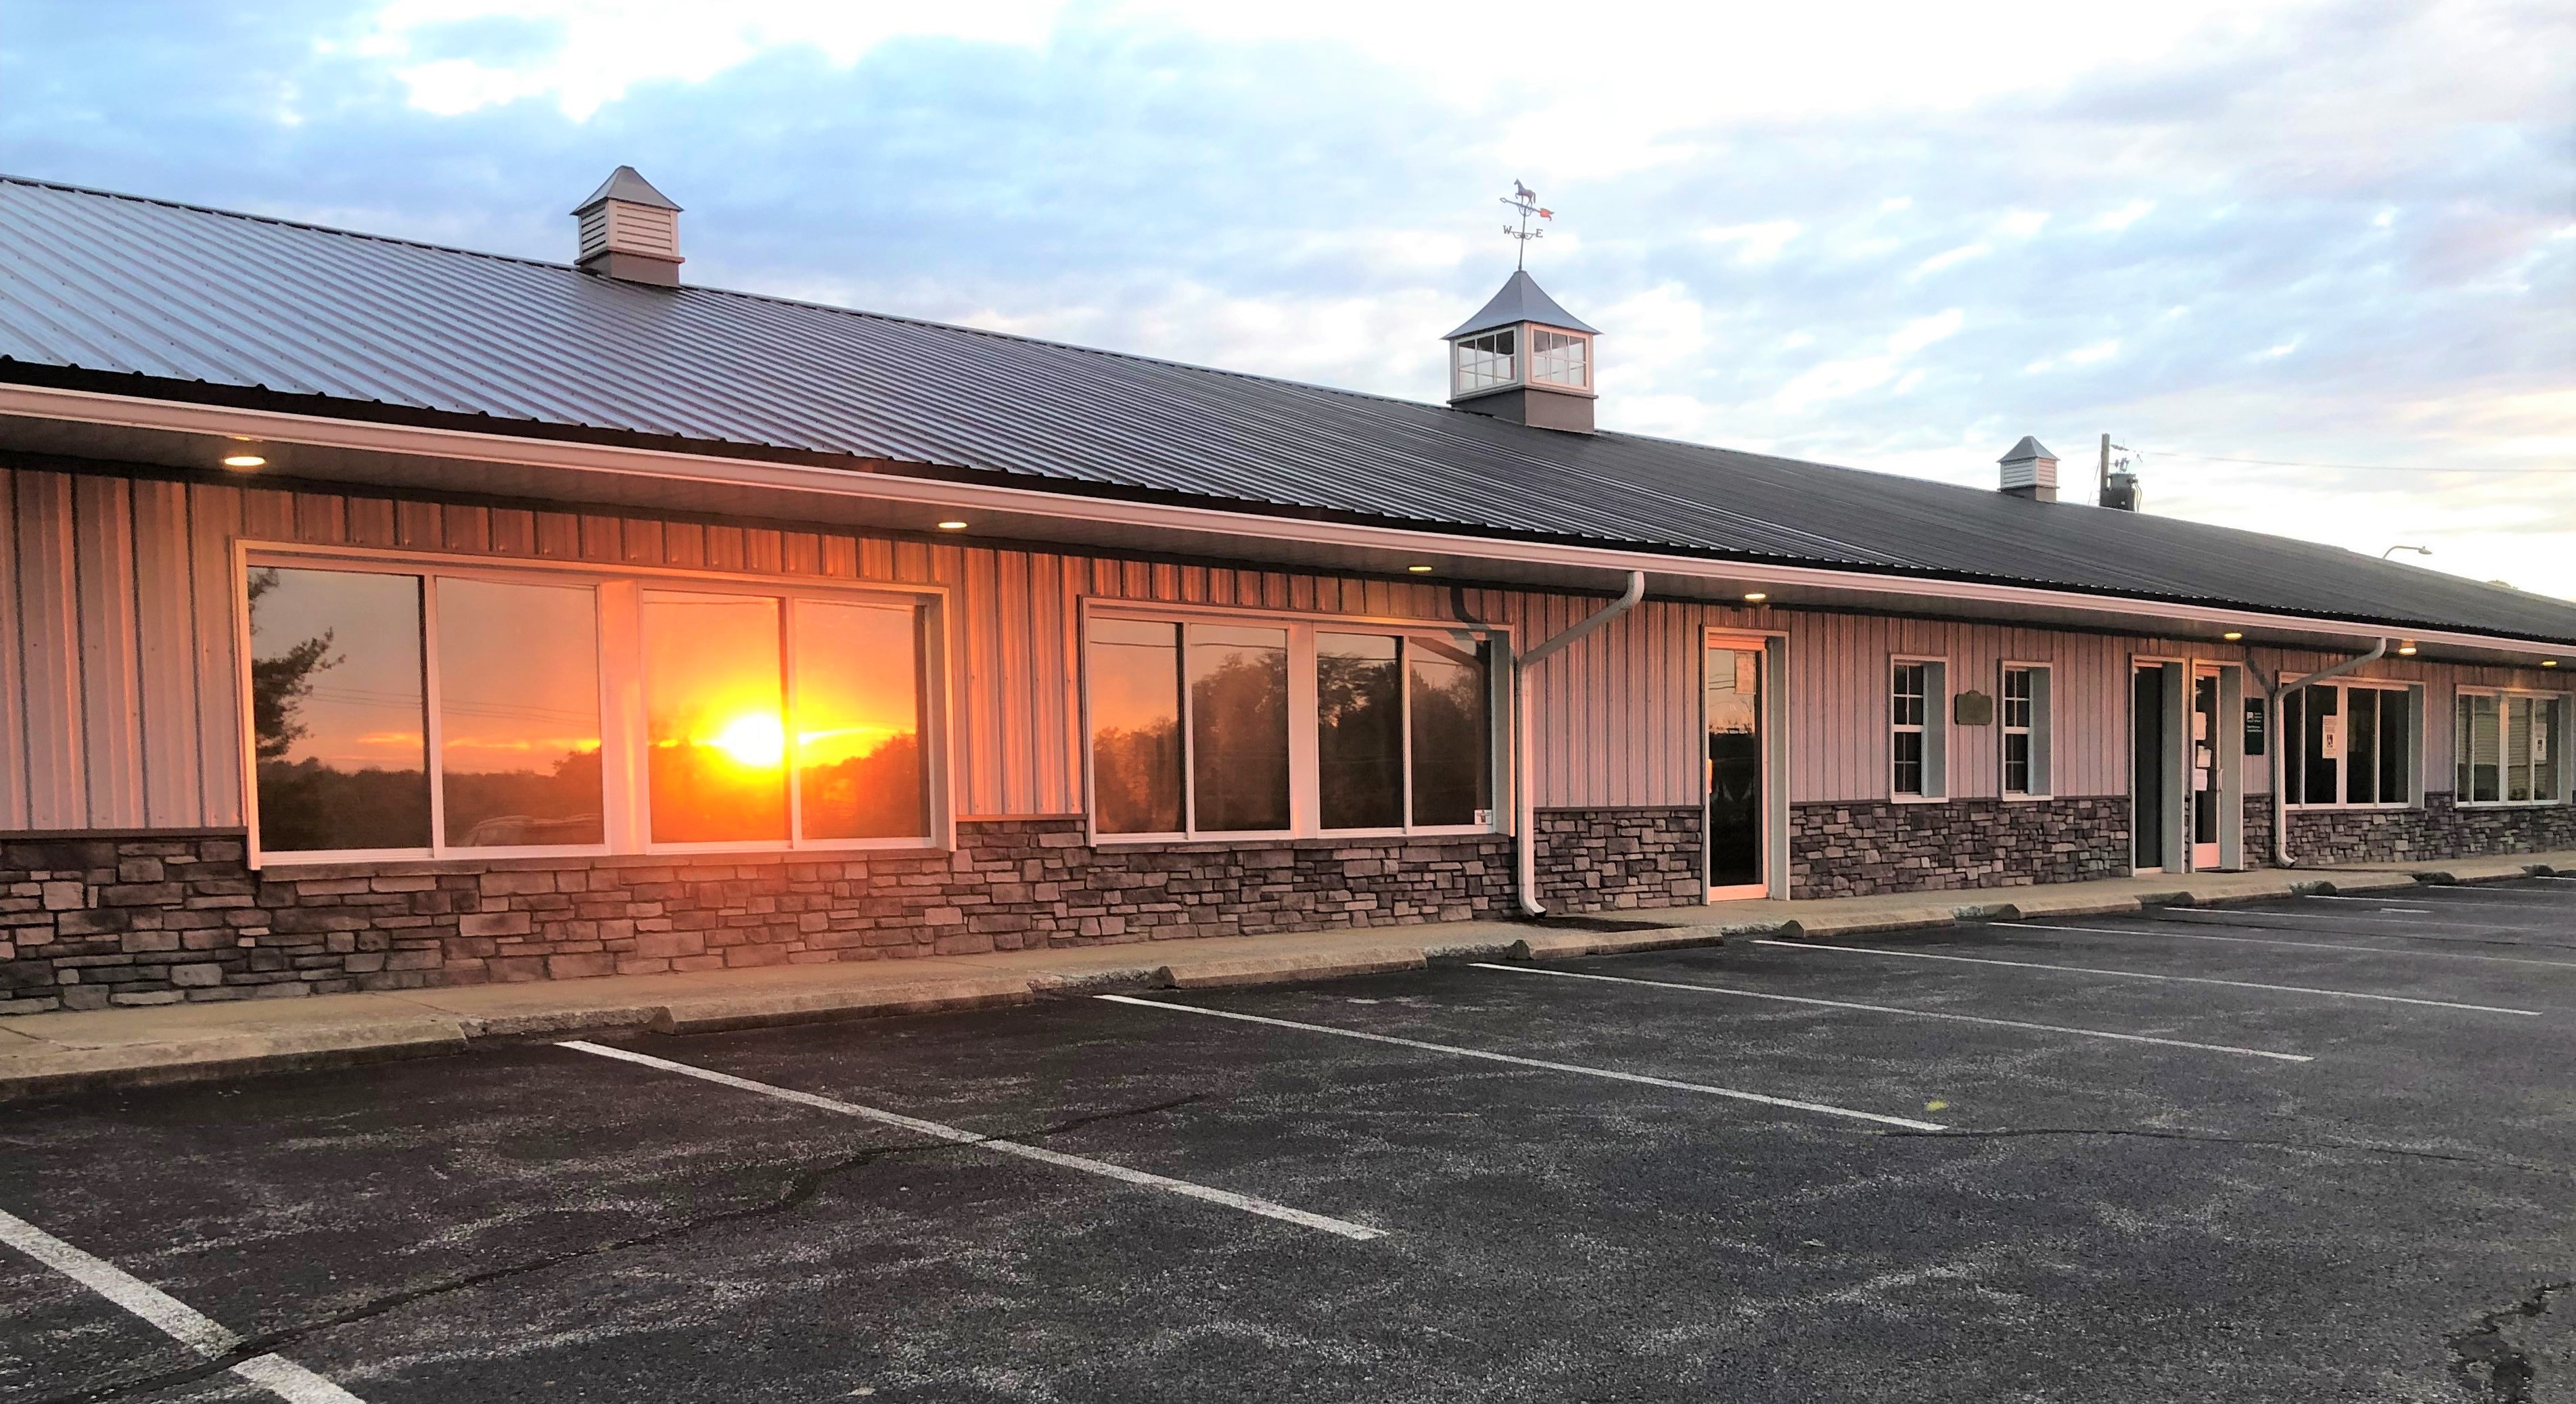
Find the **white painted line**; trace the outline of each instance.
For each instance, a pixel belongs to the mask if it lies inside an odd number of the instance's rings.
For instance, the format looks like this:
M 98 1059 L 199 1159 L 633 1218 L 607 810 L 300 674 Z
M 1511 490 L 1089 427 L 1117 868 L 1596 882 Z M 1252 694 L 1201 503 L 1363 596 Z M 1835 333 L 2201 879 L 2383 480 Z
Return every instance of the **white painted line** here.
M 2348 923 L 2377 919 L 2383 912 L 2300 913 L 2264 910 L 2236 912 L 2233 924 L 2251 925 L 2250 917 L 2276 921 Z M 2177 921 L 2207 920 L 2219 923 L 2231 921 L 2226 908 L 2167 908 L 2158 919 Z M 2454 920 L 2443 923 L 2441 929 L 2444 933 L 2491 932 L 2525 935 L 2535 934 L 2526 927 Z M 2442 935 L 2413 936 L 2410 930 L 2392 930 L 2381 934 L 2431 940 L 2447 939 Z M 2408 929 L 2422 925 L 2407 922 Z
M 1804 942 L 1757 939 L 1755 944 L 1819 952 L 1858 954 L 2031 969 L 2131 979 L 2221 986 L 2531 1017 L 2540 1017 L 2541 1011 L 2310 987 L 2302 987 L 2202 977 L 2150 973 L 1862 947 L 1820 945 Z
M 2328 901 L 2368 904 L 2374 904 L 2378 912 L 2420 915 L 2433 914 L 2433 909 L 2384 905 L 2387 899 L 2319 894 L 2299 894 L 2305 900 Z
M 2576 962 L 2538 960 L 2474 954 L 2360 946 L 2341 942 L 2317 942 L 2231 936 L 2192 932 L 2092 927 L 2082 928 L 2024 921 L 2003 923 L 2004 929 L 2023 928 L 2101 935 L 2132 936 L 2150 940 L 2183 939 L 2408 957 L 2455 959 L 2576 970 Z
M 1385 1230 L 1300 1210 L 1274 1202 L 1010 1140 L 990 1137 L 960 1128 L 742 1078 L 678 1062 L 583 1041 L 563 1041 L 556 1046 L 671 1072 L 844 1116 L 855 1117 L 961 1145 L 972 1146 L 1203 1201 L 1359 1241 L 1386 1237 Z
M 2570 910 L 2561 899 L 2546 899 L 2546 894 L 2534 893 L 2545 900 L 2535 903 L 2497 902 L 2463 898 L 2420 896 L 2414 899 L 2434 903 L 2427 907 L 2381 907 L 2382 911 L 2406 912 L 2412 914 L 2433 914 L 2443 909 L 2468 908 L 2515 911 L 2539 914 Z M 2375 899 L 2322 894 L 2304 894 L 2302 900 L 2368 903 Z
M 1942 1124 L 1879 1114 L 1831 1105 L 1601 1068 L 1538 1059 L 1328 1026 L 1104 993 L 1097 999 L 1145 1008 L 1193 1014 L 1336 1036 L 1513 1065 L 1682 1091 L 1917 1130 L 1937 1131 L 1950 1129 Z
M 2247 1056 L 2296 1063 L 2312 1062 L 2312 1056 L 2119 1032 L 2062 1026 L 2025 1021 L 1752 991 L 1739 988 L 1601 975 L 1545 968 L 1476 962 L 1475 968 L 1504 972 L 1598 981 L 1788 1003 L 1827 1008 L 1940 1020 Z
M 87 1253 L 6 1212 L 0 1210 L 0 1240 L 70 1278 L 176 1340 L 205 1355 L 219 1356 L 236 1346 L 240 1336 L 210 1318 L 107 1261 Z M 294 1404 L 363 1404 L 359 1397 L 292 1361 L 269 1353 L 230 1366 L 230 1373 L 267 1389 Z

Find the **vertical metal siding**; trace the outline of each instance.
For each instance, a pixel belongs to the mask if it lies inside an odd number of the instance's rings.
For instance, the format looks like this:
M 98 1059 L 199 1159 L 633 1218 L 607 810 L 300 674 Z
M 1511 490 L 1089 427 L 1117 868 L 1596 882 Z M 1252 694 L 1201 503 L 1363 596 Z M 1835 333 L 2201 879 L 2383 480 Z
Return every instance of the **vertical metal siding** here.
M 154 827 L 197 826 L 204 812 L 200 747 L 196 632 L 190 580 L 191 540 L 186 486 L 172 482 L 140 480 L 132 484 L 133 593 L 137 619 L 138 741 L 144 780 L 143 824 Z
M 71 479 L 60 473 L 21 471 L 16 476 L 20 688 L 25 706 L 27 825 L 36 829 L 89 828 L 85 766 L 87 746 L 82 709 L 74 553 L 74 517 Z
M 131 485 L 127 480 L 84 475 L 74 478 L 74 568 L 80 636 L 79 667 L 88 788 L 86 825 L 95 828 L 136 828 L 145 823 L 136 590 Z
M 0 829 L 28 828 L 29 766 L 26 699 L 28 674 L 20 620 L 19 563 L 25 558 L 18 533 L 18 485 L 14 471 L 0 467 L 0 548 L 5 548 L 5 559 L 0 559 Z

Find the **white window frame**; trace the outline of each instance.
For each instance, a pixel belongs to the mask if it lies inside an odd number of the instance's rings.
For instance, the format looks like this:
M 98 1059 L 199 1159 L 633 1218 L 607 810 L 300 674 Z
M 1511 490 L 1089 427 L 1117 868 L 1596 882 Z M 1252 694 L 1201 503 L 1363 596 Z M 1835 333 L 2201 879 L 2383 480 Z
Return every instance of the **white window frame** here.
M 1590 391 L 1593 387 L 1593 338 L 1585 334 L 1535 323 L 1523 324 L 1527 359 L 1524 376 L 1529 384 L 1559 389 Z M 1582 373 L 1579 379 L 1563 380 L 1539 374 L 1540 358 L 1539 338 L 1542 334 L 1563 337 L 1580 349 Z
M 2282 783 L 2286 789 L 2294 769 L 2307 763 L 2305 693 L 2313 688 L 2336 692 L 2335 745 L 2336 799 L 2327 803 L 2307 800 L 2302 774 L 2302 800 L 2284 803 L 2292 811 L 2406 811 L 2424 806 L 2425 689 L 2419 684 L 2397 680 L 2364 678 L 2336 680 L 2294 690 L 2302 695 L 2298 733 L 2293 734 L 2284 717 L 2275 718 L 2273 739 L 2282 747 Z M 2351 693 L 2359 690 L 2406 696 L 2410 710 L 2405 732 L 2409 753 L 2403 771 L 2409 778 L 2410 798 L 2400 801 L 2376 800 L 2356 803 L 2344 798 L 2349 792 Z M 2271 699 L 2274 709 L 2285 712 L 2286 689 Z
M 2053 666 L 2043 662 L 2004 661 L 1999 665 L 1997 697 L 1998 750 L 1996 754 L 1998 795 L 2009 801 L 2043 800 L 2053 798 Z M 2031 715 L 2027 725 L 2016 727 L 2010 723 L 2010 677 L 2017 672 L 2029 674 L 2032 686 Z M 2029 786 L 2018 791 L 2009 787 L 2009 738 L 2015 735 L 2029 736 Z
M 250 868 L 420 861 L 463 865 L 512 858 L 859 851 L 942 851 L 955 847 L 950 739 L 954 733 L 947 677 L 947 589 L 941 586 L 485 556 L 447 552 L 417 552 L 238 539 L 233 545 L 231 583 L 243 811 Z M 773 598 L 782 602 L 782 684 L 792 713 L 796 672 L 791 626 L 797 601 L 891 604 L 919 610 L 921 754 L 930 833 L 922 837 L 807 839 L 796 836 L 802 803 L 791 782 L 788 838 L 678 844 L 652 842 L 645 751 L 650 736 L 643 705 L 641 602 L 646 589 Z M 418 848 L 263 851 L 259 842 L 257 758 L 250 703 L 252 644 L 244 582 L 250 570 L 270 567 L 412 576 L 422 581 L 422 665 L 426 775 L 430 798 L 430 845 Z M 458 846 L 446 842 L 439 764 L 443 742 L 436 580 L 441 578 L 593 590 L 596 597 L 604 842 L 593 845 Z
M 1527 324 L 1516 323 L 1489 329 L 1452 341 L 1452 397 L 1489 393 L 1527 384 L 1529 340 Z M 1470 386 L 1465 383 L 1466 356 L 1472 343 L 1500 335 L 1511 335 L 1514 350 L 1499 355 L 1508 363 L 1508 373 L 1503 378 Z M 1481 355 L 1496 355 L 1490 351 Z
M 1269 843 L 1306 839 L 1334 840 L 1499 833 L 1507 829 L 1509 771 L 1504 763 L 1508 734 L 1509 626 L 1376 616 L 1307 614 L 1170 604 L 1114 598 L 1085 598 L 1080 614 L 1078 697 L 1084 819 L 1088 841 L 1099 846 L 1188 843 Z M 1403 754 L 1402 797 L 1407 823 L 1396 827 L 1328 828 L 1321 827 L 1316 636 L 1325 632 L 1398 636 L 1446 634 L 1456 641 L 1487 643 L 1489 818 L 1485 824 L 1412 825 L 1413 783 L 1410 653 L 1400 642 L 1398 656 Z M 1288 754 L 1291 826 L 1280 830 L 1200 830 L 1196 825 L 1195 775 L 1190 747 L 1192 699 L 1186 676 L 1191 625 L 1285 629 L 1288 637 L 1289 676 Z M 1089 669 L 1091 621 L 1099 617 L 1179 626 L 1182 830 L 1156 833 L 1115 833 L 1099 830 L 1092 746 Z
M 1946 657 L 1899 655 L 1888 656 L 1880 672 L 1880 688 L 1885 701 L 1888 742 L 1883 780 L 1892 803 L 1938 803 L 1949 799 L 1946 760 L 1949 698 Z M 1924 669 L 1923 721 L 1919 726 L 1896 721 L 1895 668 L 1917 664 Z M 1896 789 L 1896 735 L 1919 732 L 1923 736 L 1921 791 L 1905 792 Z
M 2454 807 L 2481 809 L 2543 808 L 2569 804 L 2576 785 L 2570 783 L 2568 742 L 2576 699 L 2565 693 L 2502 686 L 2460 685 L 2455 688 L 2452 715 L 2452 775 Z M 2556 715 L 2545 744 L 2555 748 L 2558 795 L 2547 799 L 2509 799 L 2510 701 L 2517 699 L 2556 702 Z M 2498 799 L 2481 801 L 2468 798 L 2468 791 L 2458 788 L 2459 772 L 2471 741 L 2460 723 L 2465 700 L 2477 697 L 2495 698 L 2499 715 Z

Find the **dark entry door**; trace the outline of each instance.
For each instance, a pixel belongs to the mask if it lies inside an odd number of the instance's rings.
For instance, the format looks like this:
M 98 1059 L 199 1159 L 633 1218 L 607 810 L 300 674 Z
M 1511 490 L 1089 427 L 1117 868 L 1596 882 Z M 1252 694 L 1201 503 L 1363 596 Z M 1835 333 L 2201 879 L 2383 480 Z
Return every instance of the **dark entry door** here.
M 2140 869 L 2160 869 L 2166 866 L 2164 813 L 2165 809 L 2165 670 L 2160 666 L 2143 666 L 2133 670 L 2132 727 L 2133 865 Z
M 1764 649 L 1758 639 L 1739 642 L 1711 639 L 1705 648 L 1706 783 L 1706 824 L 1709 888 L 1712 897 L 1762 896 L 1765 891 L 1762 702 Z

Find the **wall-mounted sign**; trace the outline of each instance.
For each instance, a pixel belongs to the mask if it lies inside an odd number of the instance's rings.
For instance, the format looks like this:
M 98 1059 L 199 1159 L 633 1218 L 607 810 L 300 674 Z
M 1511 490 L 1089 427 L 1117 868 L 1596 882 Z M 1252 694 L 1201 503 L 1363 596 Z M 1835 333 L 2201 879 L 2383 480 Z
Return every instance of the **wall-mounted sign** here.
M 1992 696 L 1974 690 L 1957 694 L 1954 703 L 1954 722 L 1962 726 L 1983 726 L 1993 724 L 1994 705 Z

